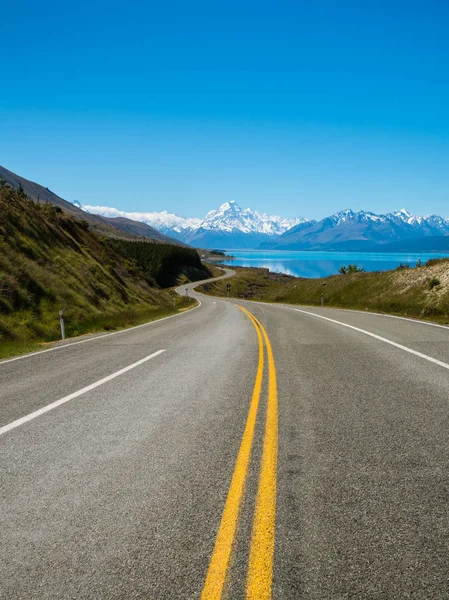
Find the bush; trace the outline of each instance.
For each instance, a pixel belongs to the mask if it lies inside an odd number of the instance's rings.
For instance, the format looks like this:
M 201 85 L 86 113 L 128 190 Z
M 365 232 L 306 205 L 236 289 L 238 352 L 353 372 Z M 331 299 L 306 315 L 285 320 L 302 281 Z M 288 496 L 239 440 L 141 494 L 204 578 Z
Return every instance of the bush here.
M 441 284 L 441 281 L 437 278 L 435 277 L 428 280 L 428 289 L 431 290 L 435 287 Z
M 443 263 L 448 262 L 449 262 L 449 259 L 447 258 L 433 258 L 435 259 L 430 259 L 426 262 L 426 266 L 432 266 Z
M 355 264 L 351 265 L 350 263 L 349 265 L 340 267 L 339 271 L 338 272 L 343 275 L 348 274 L 360 272 L 365 272 L 365 268 L 360 268 Z

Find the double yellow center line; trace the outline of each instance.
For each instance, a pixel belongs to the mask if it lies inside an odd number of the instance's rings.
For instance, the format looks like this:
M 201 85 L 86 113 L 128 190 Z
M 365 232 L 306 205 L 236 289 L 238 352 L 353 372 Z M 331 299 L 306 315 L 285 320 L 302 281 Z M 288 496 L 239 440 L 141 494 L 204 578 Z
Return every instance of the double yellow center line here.
M 253 324 L 257 333 L 259 348 L 259 358 L 255 384 L 246 424 L 214 548 L 202 593 L 201 600 L 221 600 L 229 573 L 232 552 L 235 542 L 238 523 L 249 465 L 262 386 L 264 367 L 264 341 L 267 351 L 268 375 L 268 397 L 260 473 L 254 515 L 246 584 L 246 600 L 269 600 L 271 595 L 275 534 L 277 454 L 278 448 L 278 410 L 276 374 L 274 359 L 271 344 L 267 334 L 260 322 L 245 308 L 238 306 L 249 318 Z

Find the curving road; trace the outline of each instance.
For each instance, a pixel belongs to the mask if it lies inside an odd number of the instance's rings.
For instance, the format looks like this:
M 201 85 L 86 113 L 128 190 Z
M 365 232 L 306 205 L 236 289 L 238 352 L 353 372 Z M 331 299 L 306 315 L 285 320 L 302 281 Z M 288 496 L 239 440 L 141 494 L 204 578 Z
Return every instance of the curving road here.
M 187 292 L 202 299 L 199 307 L 184 314 L 125 331 L 59 346 L 54 350 L 0 363 L 0 599 L 182 599 L 199 598 L 350 599 L 444 599 L 449 597 L 449 400 L 449 328 L 360 312 L 222 300 L 195 294 L 192 284 Z

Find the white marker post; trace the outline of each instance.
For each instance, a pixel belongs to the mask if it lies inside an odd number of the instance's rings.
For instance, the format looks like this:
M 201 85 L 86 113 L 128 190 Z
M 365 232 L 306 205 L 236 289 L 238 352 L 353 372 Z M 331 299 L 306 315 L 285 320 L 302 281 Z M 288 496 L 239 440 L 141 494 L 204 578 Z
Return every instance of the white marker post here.
M 188 288 L 185 288 L 186 297 L 188 297 L 188 290 L 189 292 Z
M 62 340 L 65 340 L 65 329 L 64 322 L 63 311 L 61 310 L 59 310 L 59 317 L 60 321 L 61 333 Z
M 321 307 L 325 306 L 324 305 L 324 295 L 322 292 L 321 297 Z

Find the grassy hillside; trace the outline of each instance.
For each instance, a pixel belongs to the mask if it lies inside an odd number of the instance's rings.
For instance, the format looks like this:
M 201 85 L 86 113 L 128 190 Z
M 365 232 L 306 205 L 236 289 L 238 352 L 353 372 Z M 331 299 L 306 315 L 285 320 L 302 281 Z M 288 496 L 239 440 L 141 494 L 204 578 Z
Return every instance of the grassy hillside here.
M 230 296 L 260 301 L 309 305 L 320 305 L 322 294 L 326 306 L 383 312 L 412 317 L 429 319 L 449 323 L 449 259 L 430 260 L 426 265 L 415 268 L 401 268 L 391 271 L 371 273 L 360 272 L 343 275 L 336 275 L 320 279 L 306 279 L 271 273 L 266 269 L 234 268 L 236 275 L 233 279 L 215 282 L 209 285 L 209 293 L 221 296 L 226 296 L 228 281 L 231 285 Z
M 142 236 L 154 241 L 178 245 L 186 245 L 170 237 L 162 234 L 155 229 L 143 223 L 120 217 L 116 218 L 110 218 L 85 212 L 76 206 L 60 197 L 46 187 L 34 182 L 28 180 L 6 169 L 0 165 L 0 181 L 6 182 L 11 188 L 17 190 L 21 188 L 25 193 L 29 199 L 42 204 L 50 203 L 60 208 L 65 212 L 77 219 L 88 221 L 90 229 L 99 235 L 115 238 L 124 239 L 137 239 Z
M 87 332 L 124 326 L 170 314 L 189 305 L 190 300 L 179 298 L 172 290 L 162 289 L 187 279 L 196 280 L 209 276 L 196 251 L 178 246 L 102 238 L 90 231 L 86 222 L 79 221 L 51 204 L 39 205 L 27 199 L 23 192 L 13 190 L 7 186 L 0 186 L 0 357 L 38 342 L 55 340 L 60 337 L 58 310 L 63 309 L 68 337 Z

